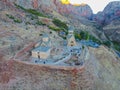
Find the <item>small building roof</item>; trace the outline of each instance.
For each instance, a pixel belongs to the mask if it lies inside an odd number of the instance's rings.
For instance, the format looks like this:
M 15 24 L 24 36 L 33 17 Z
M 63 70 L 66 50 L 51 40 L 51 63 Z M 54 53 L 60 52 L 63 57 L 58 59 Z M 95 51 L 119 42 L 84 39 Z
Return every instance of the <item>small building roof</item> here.
M 46 47 L 50 46 L 50 40 L 46 41 L 47 42 L 43 41 L 42 40 L 41 46 L 45 45 Z
M 38 52 L 40 51 L 43 52 L 47 52 L 50 48 L 51 47 L 46 47 L 40 46 L 32 50 Z

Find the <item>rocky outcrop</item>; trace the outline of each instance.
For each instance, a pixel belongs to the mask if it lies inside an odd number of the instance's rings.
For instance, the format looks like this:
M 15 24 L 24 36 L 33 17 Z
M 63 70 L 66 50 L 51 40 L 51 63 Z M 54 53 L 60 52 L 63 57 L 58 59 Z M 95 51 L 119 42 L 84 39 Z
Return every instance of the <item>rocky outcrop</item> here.
M 33 8 L 38 8 L 38 0 L 33 0 L 33 6 L 32 4 Z

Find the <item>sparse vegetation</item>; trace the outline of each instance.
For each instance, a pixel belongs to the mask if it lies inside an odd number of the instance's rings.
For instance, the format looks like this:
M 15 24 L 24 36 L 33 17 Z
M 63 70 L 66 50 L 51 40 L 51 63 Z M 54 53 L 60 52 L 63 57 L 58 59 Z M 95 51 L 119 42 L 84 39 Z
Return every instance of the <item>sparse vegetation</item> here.
M 7 14 L 5 15 L 11 19 L 15 19 L 14 16 Z
M 15 2 L 14 4 L 15 6 L 20 9 L 25 10 L 27 10 L 25 8 L 21 6 L 16 4 Z
M 19 5 L 15 4 L 16 7 L 24 11 L 32 14 L 37 16 L 44 17 L 48 17 L 42 13 L 38 12 L 37 10 L 31 9 L 27 9 Z
M 76 31 L 74 34 L 76 39 L 80 39 L 81 40 L 82 39 L 87 40 L 88 38 L 88 32 L 81 31 L 80 33 L 76 33 Z
M 7 14 L 6 15 L 6 16 L 13 20 L 13 21 L 17 23 L 21 23 L 23 21 L 11 15 Z
M 104 41 L 102 44 L 110 48 L 111 44 L 111 42 L 109 41 Z
M 50 29 L 54 31 L 60 31 L 62 29 L 51 26 L 48 26 L 49 28 Z
M 68 30 L 68 27 L 66 23 L 61 21 L 61 20 L 54 18 L 52 22 L 57 26 L 62 29 L 65 30 L 63 29 Z
M 52 26 L 48 26 L 48 28 L 59 33 L 60 32 L 62 31 L 65 32 L 66 35 L 68 34 L 68 31 L 66 31 L 60 28 Z M 63 38 L 64 39 L 66 39 L 66 36 L 64 36 L 63 36 L 59 34 L 59 36 Z
M 76 39 L 83 40 L 81 39 L 86 40 L 91 40 L 100 44 L 102 42 L 96 38 L 88 33 L 89 32 L 83 31 L 79 32 L 81 33 L 77 33 L 75 32 L 74 34 Z
M 26 9 L 27 12 L 37 16 L 46 17 L 46 16 L 36 10 L 32 9 Z
M 120 43 L 113 41 L 112 41 L 114 48 L 120 52 Z
M 38 17 L 34 15 L 30 15 L 31 20 L 38 19 Z
M 39 25 L 46 25 L 46 24 L 40 21 L 37 21 L 36 24 Z
M 91 40 L 99 44 L 101 44 L 101 41 L 93 36 L 91 34 L 89 37 L 89 40 Z
M 65 32 L 66 35 L 68 34 L 68 27 L 66 23 L 61 21 L 61 20 L 55 18 L 51 21 L 58 27 L 51 26 L 47 26 L 49 27 L 49 29 L 59 32 Z M 61 38 L 66 39 L 66 36 L 65 36 L 60 35 L 60 37 L 63 37 Z
M 82 50 L 83 49 L 86 47 L 82 46 Z
M 104 45 L 110 48 L 112 47 L 113 48 L 120 52 L 120 44 L 118 42 L 112 41 L 106 41 L 102 43 Z
M 23 22 L 19 19 L 14 19 L 14 22 L 19 23 Z
M 74 33 L 75 38 L 77 39 L 81 39 L 81 38 L 80 34 L 76 33 Z

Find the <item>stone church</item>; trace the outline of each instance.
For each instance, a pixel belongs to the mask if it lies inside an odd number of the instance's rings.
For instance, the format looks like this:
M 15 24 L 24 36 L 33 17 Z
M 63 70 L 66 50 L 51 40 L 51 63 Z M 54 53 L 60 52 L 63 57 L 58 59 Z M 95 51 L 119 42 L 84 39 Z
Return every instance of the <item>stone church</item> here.
M 67 41 L 67 46 L 76 46 L 77 45 L 74 35 L 74 31 L 72 27 L 70 27 L 68 32 Z

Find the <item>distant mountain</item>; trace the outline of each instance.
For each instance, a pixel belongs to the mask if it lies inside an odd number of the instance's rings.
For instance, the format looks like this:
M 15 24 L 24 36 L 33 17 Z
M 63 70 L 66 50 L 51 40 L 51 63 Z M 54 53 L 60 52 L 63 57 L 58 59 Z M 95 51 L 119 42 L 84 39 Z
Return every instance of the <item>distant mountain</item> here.
M 60 4 L 62 3 L 56 0 L 53 0 L 56 2 L 54 2 L 56 6 L 57 10 L 60 14 L 68 16 L 71 15 L 74 17 L 78 17 L 76 18 L 83 17 L 89 19 L 91 18 L 93 14 L 92 10 L 88 5 L 80 6 L 66 5 Z
M 120 25 L 119 27 L 120 23 L 120 1 L 113 1 L 115 2 L 110 2 L 105 8 L 102 12 L 98 12 L 95 16 L 94 14 L 93 20 L 97 22 L 97 23 L 103 27 L 104 32 L 108 38 L 112 41 L 120 43 Z
M 93 18 L 95 21 L 102 25 L 104 25 L 108 24 L 114 20 L 118 20 L 116 19 L 120 18 L 120 1 L 113 1 L 115 2 L 110 2 L 105 8 L 102 12 L 98 12 Z

